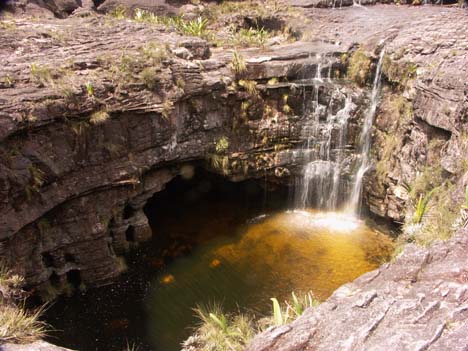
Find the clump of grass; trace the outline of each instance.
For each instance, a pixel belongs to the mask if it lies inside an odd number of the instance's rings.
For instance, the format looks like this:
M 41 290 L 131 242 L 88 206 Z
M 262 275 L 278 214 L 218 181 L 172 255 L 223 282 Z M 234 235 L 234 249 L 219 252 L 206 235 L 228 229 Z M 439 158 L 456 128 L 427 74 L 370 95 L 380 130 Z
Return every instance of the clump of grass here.
M 265 46 L 266 40 L 270 37 L 270 33 L 263 28 L 258 29 L 256 28 L 243 28 L 236 32 L 231 35 L 231 39 L 232 43 L 236 46 L 246 47 Z
M 426 194 L 425 195 L 421 194 L 416 205 L 415 210 L 412 217 L 412 221 L 414 224 L 418 224 L 422 222 L 423 217 L 426 213 L 428 208 L 428 204 L 433 194 L 439 188 L 435 188 L 430 191 Z
M 98 111 L 96 112 L 95 112 L 91 115 L 89 120 L 90 124 L 95 125 L 101 124 L 108 120 L 110 116 L 108 112 L 104 111 Z
M 123 6 L 120 5 L 118 6 L 107 14 L 107 15 L 116 19 L 123 19 L 127 18 L 127 14 L 128 10 Z
M 139 22 L 165 26 L 168 27 L 173 28 L 181 34 L 190 36 L 207 37 L 209 33 L 208 30 L 208 19 L 200 17 L 192 20 L 186 20 L 180 16 L 158 16 L 151 12 L 141 9 L 136 9 L 134 12 L 133 20 Z
M 231 351 L 244 350 L 255 334 L 264 330 L 272 326 L 280 326 L 291 322 L 301 315 L 302 315 L 306 308 L 318 306 L 319 302 L 314 298 L 311 292 L 297 298 L 296 293 L 292 293 L 292 299 L 285 302 L 283 307 L 276 298 L 272 298 L 273 308 L 273 312 L 271 316 L 257 320 L 251 315 L 239 313 L 235 314 L 226 314 L 218 303 L 206 306 L 198 306 L 194 310 L 201 323 L 195 331 L 195 340 L 188 339 L 184 344 L 185 349 L 190 349 L 190 343 L 195 341 L 198 350 L 222 350 Z
M 91 82 L 87 82 L 85 85 L 85 86 L 88 96 L 94 96 L 95 89 L 94 88 L 93 84 Z
M 4 304 L 0 306 L 0 343 L 9 342 L 20 342 L 18 343 L 30 342 L 41 338 L 45 336 L 48 329 L 48 325 L 39 319 L 45 309 L 41 308 L 35 311 L 29 312 L 23 307 L 20 307 Z
M 398 56 L 399 55 L 395 54 L 394 55 L 395 60 L 392 60 L 389 55 L 385 55 L 382 66 L 382 72 L 389 82 L 397 86 L 404 88 L 410 80 L 414 78 L 416 74 L 417 70 L 417 65 L 411 62 L 397 62 Z
M 228 315 L 224 313 L 220 305 L 215 304 L 208 307 L 199 306 L 194 309 L 196 315 L 200 320 L 200 324 L 196 331 L 201 350 L 225 350 L 240 351 L 244 349 L 255 334 L 253 319 L 249 316 L 245 314 Z
M 426 166 L 419 174 L 411 184 L 409 194 L 413 201 L 419 200 L 420 195 L 424 195 L 436 188 L 440 186 L 444 181 L 443 170 L 441 166 L 436 166 L 434 167 L 430 166 Z
M 148 67 L 143 69 L 143 70 L 140 74 L 140 78 L 141 80 L 149 90 L 154 90 L 157 86 L 159 82 L 158 72 L 156 68 L 154 67 Z
M 252 97 L 258 97 L 258 94 L 257 85 L 256 81 L 250 80 L 239 80 L 238 83 L 239 86 L 245 89 L 246 92 Z
M 179 20 L 174 22 L 174 25 L 178 31 L 185 35 L 202 37 L 206 36 L 207 32 L 208 20 L 201 17 L 198 17 L 197 19 L 186 21 L 180 18 Z
M 234 72 L 238 75 L 240 75 L 247 71 L 247 66 L 244 58 L 236 49 L 233 54 L 233 57 L 231 63 L 231 67 Z
M 50 84 L 53 80 L 52 70 L 49 67 L 41 65 L 34 63 L 33 62 L 30 66 L 30 73 L 33 81 L 40 85 L 41 86 L 45 86 L 46 84 Z
M 2 285 L 13 288 L 18 288 L 22 286 L 24 282 L 24 278 L 20 275 L 14 274 L 9 270 L 3 262 L 0 262 L 0 286 Z
M 362 86 L 366 84 L 370 76 L 371 60 L 366 54 L 362 48 L 355 51 L 349 60 L 348 71 L 348 75 L 349 79 Z

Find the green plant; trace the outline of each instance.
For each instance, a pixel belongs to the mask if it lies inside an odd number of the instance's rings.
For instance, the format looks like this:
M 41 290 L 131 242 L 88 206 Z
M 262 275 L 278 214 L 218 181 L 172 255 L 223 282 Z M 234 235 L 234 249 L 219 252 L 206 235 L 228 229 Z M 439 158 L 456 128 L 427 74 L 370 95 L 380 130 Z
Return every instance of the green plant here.
M 436 189 L 433 189 L 423 196 L 424 195 L 420 194 L 418 201 L 416 205 L 414 213 L 412 218 L 412 222 L 415 224 L 419 224 L 422 220 L 424 215 L 426 214 L 427 208 L 428 203 L 431 198 L 433 194 L 438 188 L 434 188 Z
M 233 54 L 233 58 L 231 62 L 231 67 L 234 72 L 238 75 L 242 74 L 242 73 L 246 72 L 247 68 L 247 66 L 243 57 L 236 49 Z
M 88 96 L 94 96 L 94 86 L 91 84 L 93 83 L 87 82 L 85 85 Z
M 235 46 L 251 47 L 254 46 L 265 46 L 266 40 L 270 37 L 270 33 L 263 28 L 258 29 L 254 28 L 243 28 L 238 31 L 231 34 L 231 42 L 233 42 Z
M 283 318 L 283 314 L 279 303 L 277 299 L 275 298 L 271 298 L 270 300 L 272 301 L 273 309 L 273 317 L 274 323 L 276 326 L 280 326 L 284 324 L 285 324 L 285 320 L 288 318 Z
M 425 195 L 433 189 L 437 188 L 444 182 L 443 171 L 441 166 L 437 166 L 433 167 L 427 165 L 419 174 L 412 183 L 410 187 L 409 195 L 414 202 L 418 201 L 421 195 Z
M 283 310 L 276 298 L 271 298 L 272 303 L 273 307 L 273 319 L 272 324 L 277 326 L 287 324 L 291 322 L 301 315 L 308 308 L 314 308 L 318 306 L 319 302 L 314 296 L 312 292 L 309 292 L 303 295 L 298 298 L 294 292 L 291 292 L 292 297 L 291 301 L 285 301 L 285 306 Z
M 248 94 L 255 98 L 258 97 L 257 83 L 253 80 L 239 80 L 238 83 L 238 85 L 246 90 Z
M 187 21 L 180 19 L 179 21 L 175 21 L 174 24 L 177 30 L 183 34 L 193 36 L 204 37 L 207 33 L 208 20 L 201 17 L 197 17 L 199 18 L 193 20 Z
M 95 112 L 90 116 L 89 123 L 96 125 L 101 124 L 108 120 L 110 116 L 108 112 L 104 111 L 99 111 Z

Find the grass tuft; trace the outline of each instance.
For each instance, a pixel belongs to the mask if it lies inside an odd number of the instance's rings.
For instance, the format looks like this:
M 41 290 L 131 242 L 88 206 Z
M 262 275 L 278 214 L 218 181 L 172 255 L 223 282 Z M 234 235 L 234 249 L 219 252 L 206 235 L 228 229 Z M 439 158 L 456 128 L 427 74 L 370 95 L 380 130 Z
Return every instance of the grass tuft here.
M 247 66 L 244 58 L 236 49 L 233 54 L 231 65 L 232 70 L 238 75 L 240 75 L 247 71 Z
M 8 305 L 2 305 L 0 308 L 0 343 L 5 342 L 18 342 L 20 343 L 33 341 L 41 338 L 45 336 L 49 326 L 44 322 L 39 319 L 45 309 L 43 307 L 31 312 L 26 311 L 24 307 L 19 307 Z
M 96 125 L 101 124 L 108 120 L 110 116 L 106 111 L 96 111 L 98 112 L 94 112 L 90 117 L 89 121 L 92 125 Z

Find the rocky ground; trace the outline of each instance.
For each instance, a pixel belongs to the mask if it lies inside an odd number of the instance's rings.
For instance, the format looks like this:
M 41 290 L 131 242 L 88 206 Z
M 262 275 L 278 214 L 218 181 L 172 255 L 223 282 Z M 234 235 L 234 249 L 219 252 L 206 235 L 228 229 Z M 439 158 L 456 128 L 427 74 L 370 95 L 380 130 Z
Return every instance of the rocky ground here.
M 437 206 L 451 208 L 446 217 L 458 221 L 468 168 L 466 162 L 468 119 L 468 16 L 457 7 L 382 5 L 328 9 L 314 7 L 334 4 L 317 1 L 293 0 L 287 3 L 296 9 L 270 8 L 274 21 L 269 18 L 270 33 L 261 47 L 244 48 L 231 45 L 227 24 L 248 28 L 257 15 L 224 16 L 211 28 L 219 37 L 192 37 L 165 25 L 94 13 L 95 2 L 50 2 L 44 7 L 40 1 L 10 1 L 16 17 L 4 17 L 0 24 L 0 127 L 0 254 L 29 284 L 52 296 L 69 284 L 90 286 L 108 283 L 120 273 L 121 256 L 133 241 L 143 241 L 153 235 L 142 209 L 148 199 L 179 173 L 186 163 L 200 162 L 208 169 L 236 180 L 267 176 L 270 181 L 289 183 L 300 163 L 292 151 L 304 141 L 303 101 L 311 98 L 313 86 L 297 87 L 302 78 L 314 78 L 318 68 L 332 79 L 321 87 L 319 102 L 325 108 L 342 108 L 342 98 L 329 105 L 334 90 L 352 95 L 355 104 L 348 141 L 351 159 L 379 50 L 385 49 L 382 101 L 376 117 L 373 150 L 375 168 L 368 172 L 364 196 L 371 213 L 401 224 L 411 216 L 415 199 L 437 186 L 447 188 L 431 211 L 443 212 Z M 438 243 L 430 250 L 409 246 L 394 264 L 387 265 L 338 290 L 320 309 L 310 311 L 290 326 L 276 328 L 257 338 L 250 349 L 278 350 L 329 349 L 332 342 L 344 349 L 388 349 L 391 341 L 400 343 L 402 349 L 442 349 L 442 345 L 461 340 L 456 349 L 467 346 L 459 333 L 463 325 L 465 277 L 466 231 L 462 230 L 448 243 Z M 195 16 L 203 12 L 204 6 L 157 3 L 158 12 L 181 12 Z M 437 174 L 440 180 L 421 185 L 421 175 Z M 355 64 L 359 82 L 344 74 Z M 106 1 L 100 11 L 114 10 L 118 2 Z M 356 51 L 365 53 L 361 61 L 354 60 Z M 357 329 L 335 327 L 339 324 L 355 325 Z M 227 148 L 220 144 L 224 137 L 229 140 Z M 453 223 L 446 224 L 451 235 Z

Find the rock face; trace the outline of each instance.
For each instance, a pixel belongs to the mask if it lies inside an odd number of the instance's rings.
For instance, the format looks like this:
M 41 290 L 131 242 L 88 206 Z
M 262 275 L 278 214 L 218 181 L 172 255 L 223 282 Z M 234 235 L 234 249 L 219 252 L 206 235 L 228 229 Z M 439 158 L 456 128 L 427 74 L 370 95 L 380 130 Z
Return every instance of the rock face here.
M 305 350 L 465 350 L 468 346 L 468 336 L 466 332 L 468 325 L 468 261 L 465 256 L 468 249 L 468 229 L 462 229 L 448 242 L 439 242 L 428 250 L 411 244 L 406 246 L 405 250 L 396 260 L 362 276 L 353 282 L 340 287 L 328 300 L 315 309 L 306 310 L 304 314 L 289 325 L 272 328 L 256 337 L 247 349 L 249 351 L 279 350 L 284 351 Z

